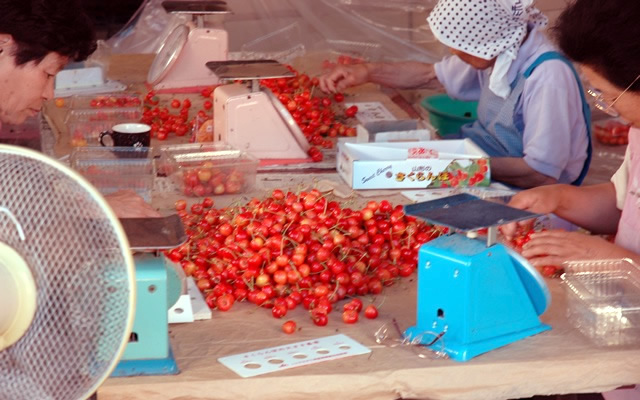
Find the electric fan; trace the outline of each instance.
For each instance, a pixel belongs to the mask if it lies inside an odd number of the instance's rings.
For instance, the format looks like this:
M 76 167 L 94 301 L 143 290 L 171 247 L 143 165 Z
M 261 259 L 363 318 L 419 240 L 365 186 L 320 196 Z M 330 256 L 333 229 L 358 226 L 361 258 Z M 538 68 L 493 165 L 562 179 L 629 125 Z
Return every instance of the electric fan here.
M 135 299 L 134 263 L 125 234 L 117 218 L 101 195 L 81 176 L 58 162 L 33 151 L 0 144 L 0 399 L 61 400 L 79 399 L 91 396 L 112 371 L 129 339 L 133 318 Z

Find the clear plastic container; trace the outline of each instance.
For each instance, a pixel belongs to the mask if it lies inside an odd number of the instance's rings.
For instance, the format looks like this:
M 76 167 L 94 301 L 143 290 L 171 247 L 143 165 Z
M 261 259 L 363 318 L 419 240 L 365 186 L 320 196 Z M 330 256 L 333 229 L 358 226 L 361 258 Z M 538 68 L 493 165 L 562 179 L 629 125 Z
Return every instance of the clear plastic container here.
M 610 120 L 605 123 L 600 123 L 594 124 L 594 134 L 597 140 L 602 143 L 608 145 L 624 145 L 628 144 L 628 134 L 630 129 L 630 125 L 616 120 Z
M 115 108 L 136 108 L 142 106 L 142 97 L 140 93 L 134 92 L 118 92 L 118 93 L 84 95 L 76 95 L 71 98 L 70 108 L 75 109 L 92 109 Z
M 199 197 L 212 195 L 235 194 L 246 192 L 254 189 L 259 160 L 247 153 L 223 144 L 200 143 L 182 145 L 168 146 L 160 148 L 161 156 L 160 173 L 171 177 L 185 195 Z
M 636 344 L 640 342 L 640 268 L 629 259 L 573 262 L 564 264 L 565 272 L 561 277 L 567 292 L 567 316 L 570 322 L 597 345 L 604 346 L 612 346 Z
M 155 170 L 151 148 L 117 147 L 78 147 L 73 150 L 70 157 L 70 166 L 80 173 L 104 195 L 110 194 L 122 190 L 133 190 L 148 202 L 151 202 L 155 175 Z
M 73 109 L 69 111 L 65 120 L 65 124 L 68 130 L 73 145 L 77 147 L 86 146 L 94 146 L 99 144 L 98 139 L 101 132 L 109 130 L 113 125 L 126 122 L 139 122 L 142 116 L 142 107 L 136 107 L 134 108 L 113 108 L 91 109 Z

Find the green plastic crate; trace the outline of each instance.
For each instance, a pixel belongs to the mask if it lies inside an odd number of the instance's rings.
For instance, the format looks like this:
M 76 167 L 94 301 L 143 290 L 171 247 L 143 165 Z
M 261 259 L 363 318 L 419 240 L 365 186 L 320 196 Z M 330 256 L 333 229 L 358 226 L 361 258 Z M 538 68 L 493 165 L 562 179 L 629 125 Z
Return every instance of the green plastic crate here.
M 438 131 L 440 135 L 447 135 L 457 133 L 463 125 L 477 120 L 477 108 L 478 102 L 471 102 L 455 100 L 444 94 L 426 97 L 421 103 L 422 107 L 428 111 L 430 122 Z

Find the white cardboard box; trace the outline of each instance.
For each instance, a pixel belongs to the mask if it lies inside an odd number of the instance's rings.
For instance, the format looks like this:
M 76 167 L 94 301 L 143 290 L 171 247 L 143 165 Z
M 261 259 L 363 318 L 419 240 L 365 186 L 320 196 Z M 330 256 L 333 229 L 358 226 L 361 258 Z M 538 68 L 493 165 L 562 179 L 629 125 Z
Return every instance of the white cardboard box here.
M 434 129 L 430 129 L 428 125 L 422 121 L 408 119 L 410 120 L 376 121 L 356 125 L 357 138 L 357 142 L 361 143 L 372 142 L 385 142 L 428 141 L 433 139 L 432 133 Z
M 489 157 L 476 145 L 468 139 L 412 142 L 375 143 L 358 143 L 342 142 L 338 145 L 337 168 L 339 175 L 354 189 L 407 189 L 482 186 L 488 186 L 490 182 Z

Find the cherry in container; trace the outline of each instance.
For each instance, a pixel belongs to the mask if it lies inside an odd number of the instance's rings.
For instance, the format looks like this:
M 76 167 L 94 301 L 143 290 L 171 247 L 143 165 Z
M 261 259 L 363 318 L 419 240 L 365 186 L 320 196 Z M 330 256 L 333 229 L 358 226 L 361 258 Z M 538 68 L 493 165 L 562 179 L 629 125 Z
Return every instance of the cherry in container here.
M 597 140 L 601 143 L 608 145 L 624 145 L 628 144 L 628 136 L 630 125 L 621 122 L 616 120 L 610 120 L 606 122 L 594 125 L 594 133 Z

